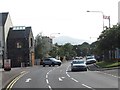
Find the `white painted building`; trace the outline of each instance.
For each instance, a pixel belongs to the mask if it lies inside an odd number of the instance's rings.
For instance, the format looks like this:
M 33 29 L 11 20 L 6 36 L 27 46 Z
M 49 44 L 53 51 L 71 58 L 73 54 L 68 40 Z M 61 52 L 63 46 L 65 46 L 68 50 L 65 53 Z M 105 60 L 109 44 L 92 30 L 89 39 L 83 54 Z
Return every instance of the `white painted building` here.
M 12 24 L 12 22 L 10 16 L 8 12 L 3 12 L 5 13 L 0 13 L 0 68 L 3 63 L 2 60 L 7 58 L 7 46 L 6 48 L 7 44 L 7 42 L 6 44 L 8 34 L 10 27 L 14 26 Z

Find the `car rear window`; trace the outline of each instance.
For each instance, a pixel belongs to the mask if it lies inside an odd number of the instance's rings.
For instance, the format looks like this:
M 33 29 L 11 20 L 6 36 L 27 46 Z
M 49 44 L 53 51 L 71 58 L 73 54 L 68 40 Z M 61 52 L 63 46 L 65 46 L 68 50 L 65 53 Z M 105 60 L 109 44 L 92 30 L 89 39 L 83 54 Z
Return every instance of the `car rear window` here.
M 84 63 L 84 61 L 73 61 L 73 64 L 80 64 Z

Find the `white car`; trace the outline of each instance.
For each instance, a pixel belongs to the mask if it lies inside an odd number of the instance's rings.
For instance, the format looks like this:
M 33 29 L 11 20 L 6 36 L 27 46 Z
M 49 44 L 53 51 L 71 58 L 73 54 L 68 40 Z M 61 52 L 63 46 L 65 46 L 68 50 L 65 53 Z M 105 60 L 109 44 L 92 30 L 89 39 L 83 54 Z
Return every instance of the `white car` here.
M 94 56 L 87 56 L 86 59 L 86 64 L 91 64 L 96 63 L 96 60 Z
M 83 60 L 73 60 L 71 63 L 71 71 L 81 71 L 82 70 L 87 71 L 87 69 L 86 62 Z

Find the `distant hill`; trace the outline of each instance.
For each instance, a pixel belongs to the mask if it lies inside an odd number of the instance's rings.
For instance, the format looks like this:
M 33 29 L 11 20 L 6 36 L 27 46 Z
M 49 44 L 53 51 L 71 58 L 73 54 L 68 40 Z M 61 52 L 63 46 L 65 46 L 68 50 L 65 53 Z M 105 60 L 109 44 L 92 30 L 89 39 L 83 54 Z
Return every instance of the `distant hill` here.
M 67 43 L 71 43 L 73 45 L 78 45 L 83 43 L 84 42 L 92 43 L 90 41 L 86 40 L 78 39 L 66 36 L 59 36 L 61 37 L 57 37 L 53 39 L 53 42 L 54 44 L 57 43 L 60 45 L 63 45 Z

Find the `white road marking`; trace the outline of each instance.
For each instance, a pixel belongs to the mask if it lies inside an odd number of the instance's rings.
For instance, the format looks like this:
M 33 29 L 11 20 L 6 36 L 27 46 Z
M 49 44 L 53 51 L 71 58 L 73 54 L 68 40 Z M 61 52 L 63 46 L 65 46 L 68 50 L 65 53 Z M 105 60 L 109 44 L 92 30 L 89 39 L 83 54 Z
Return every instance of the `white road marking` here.
M 66 77 L 61 77 L 63 79 Z
M 76 79 L 72 78 L 70 78 L 76 82 L 78 82 Z
M 51 70 L 46 74 L 48 75 L 52 70 Z
M 60 78 L 59 76 L 59 81 L 64 81 Z
M 104 74 L 112 76 L 116 78 L 120 78 L 119 76 L 111 75 L 113 74 L 104 73 Z
M 68 69 L 70 65 L 69 65 L 66 70 L 66 73 L 69 78 L 70 76 L 68 73 Z
M 116 76 L 108 73 L 102 72 L 99 71 L 99 72 L 104 74 L 107 75 L 117 78 L 120 78 L 119 76 Z
M 48 85 L 49 83 L 48 78 L 48 74 L 53 70 L 49 70 L 51 71 L 47 72 L 46 77 L 46 81 Z
M 83 86 L 89 88 L 93 88 L 84 84 L 82 84 Z
M 25 82 L 29 82 L 33 79 L 29 78 L 28 79 L 27 78 Z
M 51 90 L 52 90 L 51 86 L 49 84 L 48 76 L 50 72 L 51 72 L 56 69 L 54 67 L 53 69 L 48 72 L 47 71 L 46 78 L 46 83 L 48 84 L 48 88 Z
M 49 83 L 48 79 L 47 78 L 46 81 L 48 85 Z
M 66 73 L 69 78 L 71 76 L 67 73 Z
M 48 74 L 46 74 L 46 80 L 48 78 Z
M 49 85 L 48 84 L 49 89 L 52 90 L 51 86 Z

